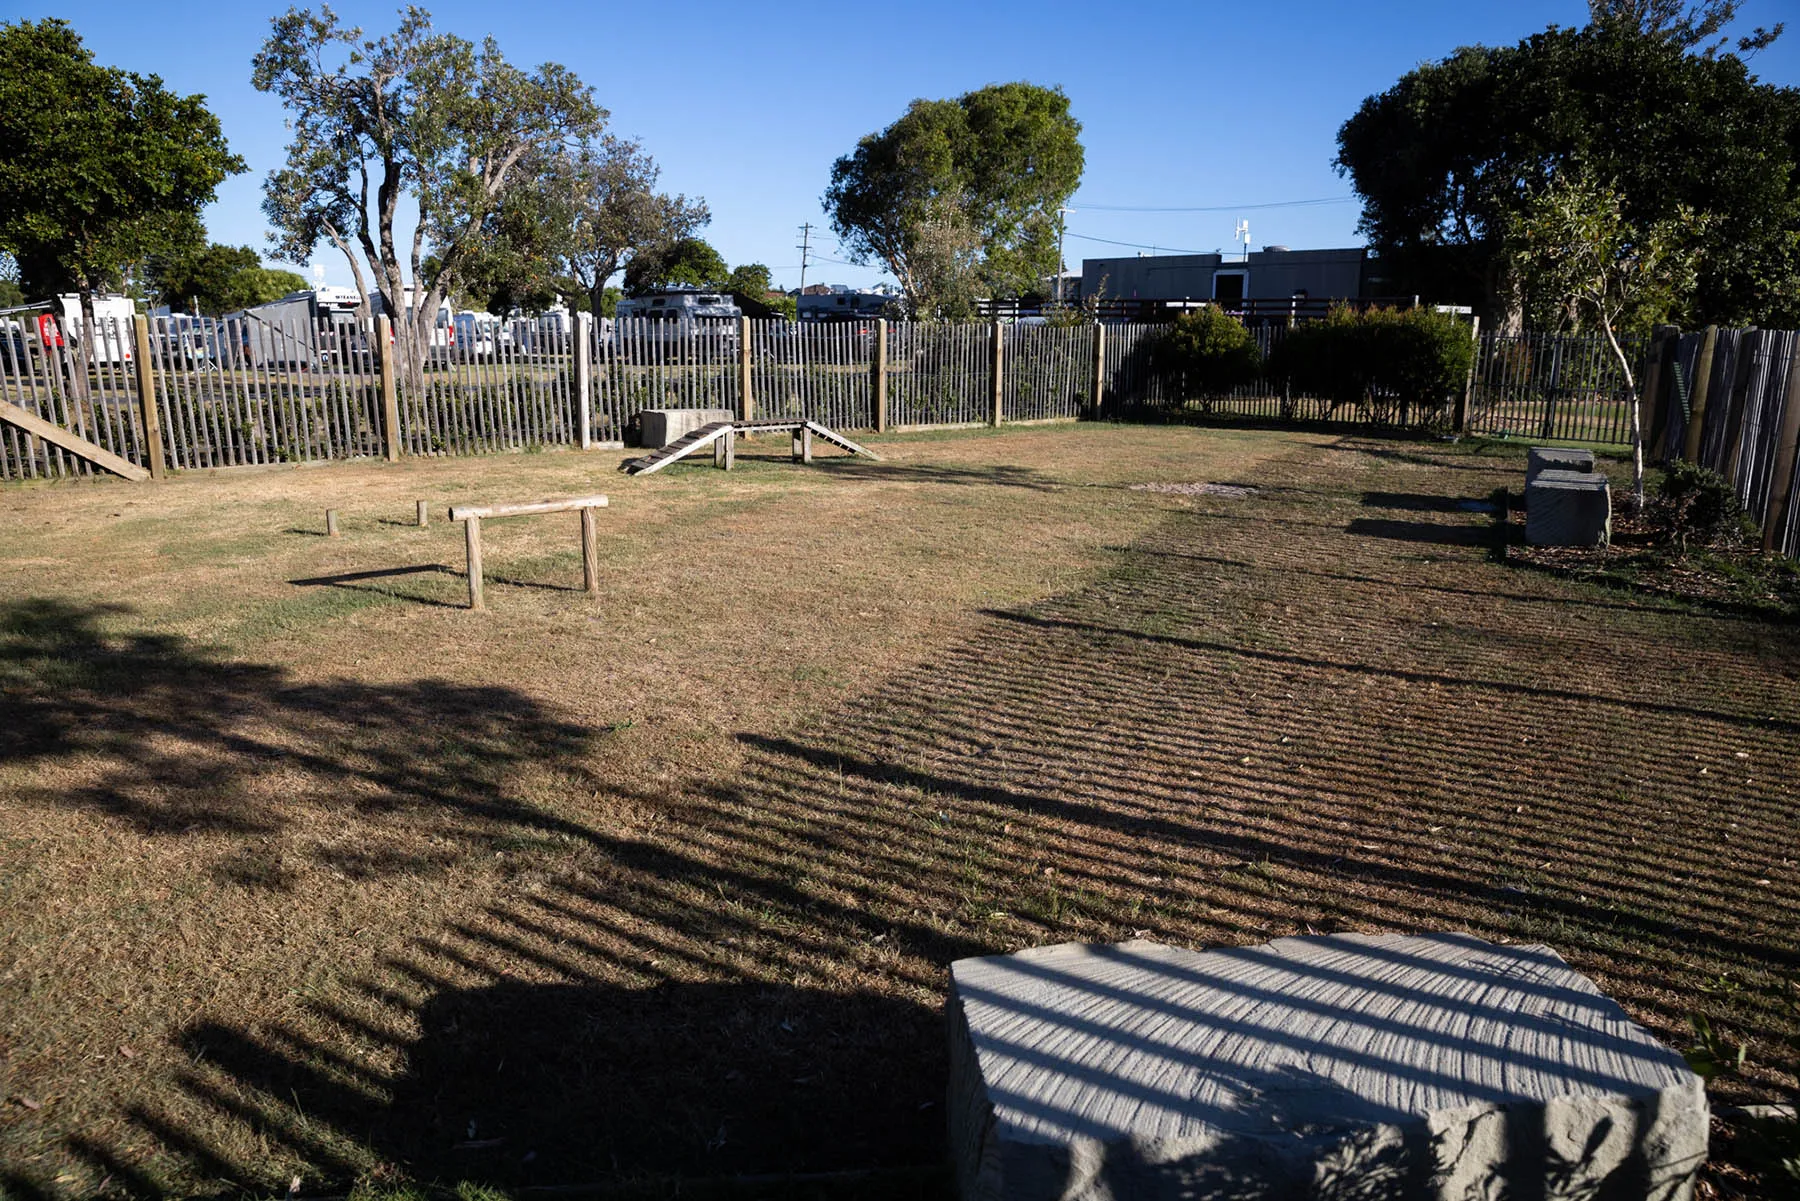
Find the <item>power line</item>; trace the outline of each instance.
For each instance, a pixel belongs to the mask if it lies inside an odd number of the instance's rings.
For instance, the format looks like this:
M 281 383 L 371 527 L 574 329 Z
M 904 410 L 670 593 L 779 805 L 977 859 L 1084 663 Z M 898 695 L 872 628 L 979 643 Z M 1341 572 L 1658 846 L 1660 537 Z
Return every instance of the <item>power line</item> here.
M 1197 254 L 1220 253 L 1218 248 L 1208 251 L 1187 249 L 1158 245 L 1134 243 L 1079 234 L 1071 231 L 1067 233 L 1066 237 L 1119 246 L 1156 251 L 1162 250 L 1180 254 Z
M 1125 212 L 1132 213 L 1201 213 L 1323 206 L 1355 202 L 1360 198 L 1349 196 L 1228 205 L 1175 207 L 1155 206 L 1127 206 L 1083 203 L 1082 208 L 1089 211 Z

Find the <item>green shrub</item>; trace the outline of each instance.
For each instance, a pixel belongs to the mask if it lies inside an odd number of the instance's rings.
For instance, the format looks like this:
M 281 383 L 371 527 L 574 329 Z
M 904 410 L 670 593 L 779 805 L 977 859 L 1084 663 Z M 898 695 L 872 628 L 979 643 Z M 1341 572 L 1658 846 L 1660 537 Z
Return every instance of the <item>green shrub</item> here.
M 1664 534 L 1685 550 L 1690 544 L 1706 546 L 1733 544 L 1741 540 L 1747 531 L 1747 519 L 1730 482 L 1717 472 L 1690 462 L 1679 460 L 1669 466 L 1656 491 L 1660 522 Z
M 1236 318 L 1211 305 L 1183 313 L 1160 336 L 1155 351 L 1155 367 L 1168 380 L 1177 385 L 1183 398 L 1198 398 L 1205 405 L 1239 387 L 1255 382 L 1261 371 L 1261 356 L 1251 335 Z
M 1269 375 L 1292 392 L 1320 397 L 1332 407 L 1354 406 L 1379 419 L 1433 415 L 1441 413 L 1464 384 L 1475 349 L 1469 331 L 1454 316 L 1423 308 L 1405 310 L 1375 309 L 1360 312 L 1338 305 L 1323 320 L 1301 324 L 1290 330 L 1271 353 Z

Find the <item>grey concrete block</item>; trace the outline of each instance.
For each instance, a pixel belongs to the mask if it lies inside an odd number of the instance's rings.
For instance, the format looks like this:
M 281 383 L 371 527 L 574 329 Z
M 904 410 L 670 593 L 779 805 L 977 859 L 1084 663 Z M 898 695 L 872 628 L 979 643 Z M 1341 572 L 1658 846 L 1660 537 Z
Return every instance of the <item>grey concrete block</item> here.
M 1526 489 L 1526 540 L 1528 544 L 1542 546 L 1592 546 L 1609 544 L 1611 531 L 1610 484 L 1602 474 L 1544 469 Z
M 1702 1082 L 1681 1061 L 1546 946 L 1499 946 L 1463 934 L 1296 937 L 1254 947 L 1195 953 L 1141 941 L 1105 946 L 1067 944 L 953 963 L 950 1010 L 950 1144 L 965 1201 L 1277 1198 L 1455 1199 L 1506 1196 L 1686 1199 L 1707 1153 L 1708 1109 Z
M 641 445 L 647 449 L 658 449 L 707 424 L 719 421 L 734 421 L 737 415 L 730 409 L 642 409 L 640 416 Z
M 1540 447 L 1533 447 L 1528 450 L 1526 481 L 1527 486 L 1534 482 L 1540 472 L 1547 469 L 1590 473 L 1596 470 L 1595 454 L 1590 450 Z

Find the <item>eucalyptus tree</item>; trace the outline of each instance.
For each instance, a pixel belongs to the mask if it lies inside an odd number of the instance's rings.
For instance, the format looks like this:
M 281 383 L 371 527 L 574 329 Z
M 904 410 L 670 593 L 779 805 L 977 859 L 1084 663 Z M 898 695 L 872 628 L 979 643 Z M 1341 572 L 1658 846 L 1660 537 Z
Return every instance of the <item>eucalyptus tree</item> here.
M 270 35 L 254 59 L 253 84 L 279 98 L 291 114 L 287 163 L 267 176 L 264 205 L 279 258 L 304 262 L 322 242 L 342 253 L 364 298 L 377 296 L 393 319 L 409 388 L 419 391 L 438 308 L 492 237 L 492 220 L 514 190 L 531 182 L 527 159 L 600 136 L 607 116 L 575 74 L 555 63 L 525 71 L 508 63 L 491 37 L 478 46 L 456 35 L 435 32 L 424 9 L 408 7 L 394 32 L 373 38 L 341 24 L 334 11 L 294 9 L 273 19 Z

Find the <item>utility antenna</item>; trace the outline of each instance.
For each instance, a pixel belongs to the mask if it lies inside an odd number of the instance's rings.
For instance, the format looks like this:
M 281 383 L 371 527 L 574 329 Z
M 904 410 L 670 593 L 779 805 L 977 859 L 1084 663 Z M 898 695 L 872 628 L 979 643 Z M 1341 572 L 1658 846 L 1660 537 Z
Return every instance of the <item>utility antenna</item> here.
M 802 244 L 796 248 L 800 250 L 802 258 L 800 280 L 800 292 L 804 294 L 806 272 L 810 248 L 810 223 L 805 223 L 800 227 L 803 237 Z
M 1055 298 L 1055 304 L 1059 309 L 1063 304 L 1064 278 L 1066 268 L 1063 251 L 1064 236 L 1066 227 L 1065 216 L 1076 211 L 1067 207 L 1059 207 L 1057 211 L 1058 215 L 1058 255 Z
M 1244 260 L 1248 262 L 1250 238 L 1249 225 L 1247 219 L 1241 219 L 1236 223 L 1235 238 L 1242 243 Z

